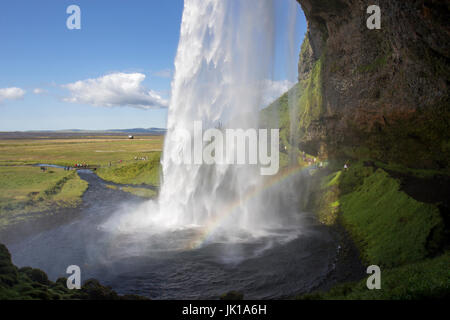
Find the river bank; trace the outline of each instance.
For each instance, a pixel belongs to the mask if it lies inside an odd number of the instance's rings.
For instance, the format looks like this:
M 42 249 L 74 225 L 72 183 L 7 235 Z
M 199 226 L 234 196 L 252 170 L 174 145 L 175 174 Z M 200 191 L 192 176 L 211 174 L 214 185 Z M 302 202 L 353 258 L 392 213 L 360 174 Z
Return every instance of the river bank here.
M 88 188 L 88 183 L 80 178 L 75 171 L 68 171 L 54 167 L 44 171 L 38 167 L 32 166 L 23 166 L 17 167 L 8 166 L 0 168 L 0 238 L 10 229 L 15 229 L 25 223 L 30 224 L 38 223 L 43 217 L 56 215 L 56 220 L 66 217 L 60 217 L 58 213 L 62 211 L 67 211 L 67 215 L 71 215 L 71 212 L 82 203 L 81 197 Z
M 57 165 L 41 164 L 19 166 L 36 173 L 36 190 L 45 189 L 31 194 L 35 197 L 41 193 L 45 194 L 47 189 L 43 188 L 41 180 L 47 174 L 53 174 L 53 172 L 64 173 L 63 179 L 67 176 L 72 179 L 77 178 L 76 182 L 81 186 L 73 192 L 73 186 L 64 184 L 71 179 L 61 180 L 65 183 L 57 189 L 52 182 L 54 179 L 56 185 L 61 184 L 58 176 L 51 181 L 49 188 L 56 191 L 50 194 L 52 196 L 47 198 L 43 205 L 41 199 L 39 205 L 34 206 L 35 202 L 30 199 L 23 201 L 30 208 L 24 211 L 25 205 L 20 206 L 16 205 L 17 210 L 2 210 L 2 218 L 11 217 L 7 222 L 3 223 L 0 229 L 0 242 L 13 242 L 32 235 L 70 222 L 80 217 L 80 213 L 88 206 L 87 201 L 93 197 L 88 194 L 95 194 L 99 193 L 98 188 L 91 185 L 90 183 L 100 184 L 103 188 L 101 193 L 105 192 L 108 195 L 115 194 L 115 197 L 122 198 L 116 194 L 127 193 L 133 195 L 138 202 L 153 197 L 157 194 L 157 187 L 146 185 L 138 185 L 118 184 L 98 178 L 92 179 L 95 175 L 91 170 L 63 171 L 63 167 Z M 52 168 L 43 174 L 40 169 L 41 167 Z M 31 188 L 28 174 L 26 184 L 27 190 Z M 13 172 L 14 176 L 12 178 L 20 181 L 17 176 L 16 172 Z M 140 193 L 141 189 L 147 192 L 143 195 Z M 9 171 L 15 167 L 7 166 Z
M 53 164 L 35 163 L 37 164 L 0 166 L 0 175 L 1 179 L 0 188 L 1 193 L 0 200 L 0 241 L 14 237 L 25 236 L 31 234 L 33 230 L 45 230 L 59 224 L 67 222 L 76 217 L 83 204 L 83 197 L 90 185 L 85 179 L 81 179 L 78 173 L 80 169 L 69 168 Z M 108 188 L 132 194 L 144 199 L 149 199 L 157 197 L 159 187 L 143 183 L 138 183 L 131 177 L 125 178 L 109 172 L 116 169 L 116 165 L 101 172 L 107 172 L 107 178 L 113 180 L 119 176 L 124 183 L 101 180 Z M 134 168 L 134 164 L 129 164 L 120 167 L 121 171 L 125 170 L 130 171 L 130 167 Z M 148 171 L 144 170 L 140 174 L 146 175 Z

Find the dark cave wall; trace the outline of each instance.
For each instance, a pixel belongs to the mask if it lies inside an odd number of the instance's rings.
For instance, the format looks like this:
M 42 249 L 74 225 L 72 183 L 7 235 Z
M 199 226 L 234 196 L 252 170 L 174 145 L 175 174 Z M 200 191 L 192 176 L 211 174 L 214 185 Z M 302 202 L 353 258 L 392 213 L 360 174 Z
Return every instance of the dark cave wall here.
M 304 128 L 299 147 L 318 154 L 322 153 L 329 157 L 347 159 L 369 158 L 419 168 L 448 169 L 450 156 L 450 119 L 448 90 L 449 80 L 450 31 L 449 22 L 450 1 L 358 0 L 298 0 L 308 21 L 307 38 L 309 47 L 302 50 L 299 66 L 299 79 L 306 78 L 317 61 L 321 61 L 322 103 L 320 114 Z M 369 16 L 366 12 L 368 5 L 378 4 L 381 9 L 381 30 L 369 30 L 365 24 Z

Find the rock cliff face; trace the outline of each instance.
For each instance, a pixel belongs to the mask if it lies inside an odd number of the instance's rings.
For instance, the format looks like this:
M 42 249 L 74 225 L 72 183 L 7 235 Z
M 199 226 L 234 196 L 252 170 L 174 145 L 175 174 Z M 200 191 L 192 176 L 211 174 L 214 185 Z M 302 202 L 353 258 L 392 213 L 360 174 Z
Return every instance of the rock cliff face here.
M 310 118 L 299 127 L 300 148 L 315 154 L 324 153 L 330 157 L 345 159 L 354 158 L 370 158 L 417 168 L 431 168 L 448 170 L 450 157 L 450 107 L 448 90 L 450 75 L 449 61 L 450 55 L 450 0 L 298 0 L 308 21 L 308 30 L 300 57 L 299 70 L 299 82 L 312 77 L 319 77 L 319 84 L 312 82 L 313 88 L 319 86 L 320 99 L 300 111 L 299 118 L 308 113 Z M 369 16 L 366 11 L 369 5 L 378 5 L 381 9 L 381 30 L 369 30 L 365 24 Z

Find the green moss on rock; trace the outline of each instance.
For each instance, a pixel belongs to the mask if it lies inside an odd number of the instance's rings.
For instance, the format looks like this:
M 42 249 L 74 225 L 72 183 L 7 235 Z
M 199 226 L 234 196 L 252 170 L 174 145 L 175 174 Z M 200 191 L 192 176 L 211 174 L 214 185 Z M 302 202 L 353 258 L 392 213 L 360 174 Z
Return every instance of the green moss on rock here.
M 262 127 L 280 129 L 280 143 L 281 151 L 295 156 L 290 161 L 296 161 L 299 150 L 299 146 L 309 138 L 306 136 L 311 126 L 315 121 L 319 121 L 324 112 L 323 89 L 323 74 L 324 56 L 315 60 L 306 53 L 311 50 L 307 34 L 302 46 L 302 50 L 300 56 L 303 61 L 300 80 L 297 84 L 266 108 L 261 111 L 260 116 L 260 123 Z
M 386 270 L 382 269 L 381 286 L 381 290 L 369 290 L 366 285 L 366 278 L 356 283 L 347 283 L 336 286 L 328 292 L 324 293 L 320 292 L 299 296 L 298 299 L 309 300 L 313 299 L 316 300 L 322 299 L 335 300 L 356 300 L 360 299 L 369 300 L 403 300 L 440 299 L 444 300 L 450 298 L 450 272 L 448 267 L 450 264 L 450 254 L 448 252 L 438 257 Z
M 410 263 L 423 259 L 427 256 L 427 239 L 434 228 L 443 223 L 442 219 L 436 206 L 416 201 L 400 190 L 399 182 L 391 177 L 382 169 L 378 169 L 371 175 L 365 178 L 363 183 L 353 191 L 340 198 L 340 208 L 344 225 L 348 228 L 356 240 L 366 263 L 389 267 Z

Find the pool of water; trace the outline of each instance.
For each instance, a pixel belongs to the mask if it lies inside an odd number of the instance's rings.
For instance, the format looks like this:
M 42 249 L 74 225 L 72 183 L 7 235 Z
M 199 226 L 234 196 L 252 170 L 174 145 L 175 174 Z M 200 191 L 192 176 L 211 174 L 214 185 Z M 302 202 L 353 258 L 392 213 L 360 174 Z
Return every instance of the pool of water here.
M 19 266 L 30 266 L 44 270 L 52 280 L 65 275 L 66 268 L 70 265 L 80 265 L 82 279 L 95 278 L 122 294 L 129 293 L 143 295 L 156 299 L 216 299 L 222 294 L 231 290 L 242 291 L 247 299 L 286 298 L 320 288 L 326 288 L 339 281 L 359 279 L 364 273 L 353 248 L 342 255 L 342 247 L 349 247 L 344 237 L 334 230 L 317 223 L 312 215 L 299 213 L 301 224 L 269 231 L 264 236 L 254 237 L 244 232 L 233 241 L 217 238 L 198 247 L 188 248 L 182 244 L 189 243 L 201 231 L 194 227 L 163 232 L 149 231 L 144 234 L 113 235 L 103 227 L 110 217 L 120 211 L 133 210 L 145 200 L 124 192 L 107 188 L 107 183 L 88 170 L 79 170 L 79 176 L 89 182 L 89 187 L 83 198 L 83 205 L 79 207 L 80 213 L 74 220 L 11 243 L 6 243 L 12 254 L 13 262 Z

